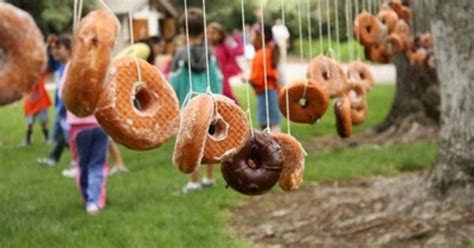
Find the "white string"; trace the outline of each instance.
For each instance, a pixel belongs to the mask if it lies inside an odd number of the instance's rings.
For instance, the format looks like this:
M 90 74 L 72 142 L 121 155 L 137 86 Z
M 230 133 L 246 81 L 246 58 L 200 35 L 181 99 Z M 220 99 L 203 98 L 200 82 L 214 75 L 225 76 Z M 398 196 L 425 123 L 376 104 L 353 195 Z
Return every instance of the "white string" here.
M 336 29 L 336 33 L 337 51 L 337 57 L 338 61 L 341 61 L 341 53 L 340 42 L 339 25 L 339 12 L 338 7 L 339 9 L 339 3 L 338 5 L 339 0 L 335 0 L 335 13 L 336 17 L 335 21 Z
M 290 119 L 289 100 L 289 96 L 288 87 L 285 87 L 285 96 L 286 106 L 287 126 L 287 131 L 288 135 L 291 135 L 291 124 Z M 283 0 L 280 1 L 281 6 L 281 10 L 282 22 L 283 26 L 286 27 L 285 5 Z M 287 66 L 287 56 L 284 56 L 283 60 L 285 71 L 288 67 Z M 288 78 L 287 77 L 287 73 L 284 73 L 285 78 L 285 82 L 287 82 Z M 286 50 L 286 39 L 285 41 L 285 45 L 284 49 Z
M 189 90 L 187 95 L 185 99 L 182 104 L 182 106 L 184 106 L 194 93 L 192 76 L 191 63 L 190 43 L 189 34 L 188 14 L 188 7 L 187 0 L 184 0 L 185 22 L 185 26 L 186 32 L 185 37 L 186 35 L 186 44 L 187 54 L 188 66 L 187 64 L 188 70 L 188 76 Z
M 264 20 L 264 5 L 263 0 L 260 1 L 260 6 L 262 11 L 261 22 L 261 29 L 262 41 L 263 57 L 264 77 L 265 94 L 266 114 L 266 118 L 267 126 L 265 132 L 270 132 L 270 125 L 269 106 L 269 98 L 268 93 L 269 95 L 268 88 L 268 77 L 266 55 L 266 49 L 265 34 L 264 27 L 265 29 Z
M 331 26 L 330 6 L 330 4 L 329 0 L 326 0 L 326 9 L 327 25 L 328 37 L 328 41 L 329 53 L 331 53 L 333 52 L 332 43 Z
M 114 17 L 117 24 L 118 30 L 122 29 L 121 28 L 121 24 L 118 18 L 117 18 L 115 14 L 110 8 L 104 1 L 105 0 L 98 0 L 98 1 L 103 7 L 105 9 Z M 117 32 L 117 36 L 119 33 L 120 32 Z
M 138 77 L 138 82 L 143 82 L 142 79 L 141 70 L 135 49 L 134 44 L 135 46 L 133 27 L 132 10 L 133 6 L 132 4 L 132 0 L 128 0 L 129 5 L 129 9 L 130 8 L 128 13 L 129 21 L 129 28 L 130 34 L 131 46 L 133 53 L 133 58 L 136 66 Z
M 349 59 L 351 62 L 355 58 L 354 53 L 353 41 L 352 30 L 352 17 L 351 12 L 352 14 L 352 9 L 351 0 L 346 0 L 346 4 L 345 8 L 346 16 L 347 34 L 347 38 L 349 43 Z
M 254 136 L 254 132 L 252 116 L 251 112 L 250 93 L 250 85 L 248 77 L 245 74 L 244 79 L 245 77 L 246 89 L 246 99 L 247 107 L 246 112 L 248 116 L 250 128 L 250 131 L 253 138 Z M 247 37 L 245 29 L 245 9 L 244 0 L 241 0 L 241 11 L 242 29 L 244 45 L 244 50 L 246 46 Z M 248 72 L 249 68 L 249 60 L 247 56 L 243 56 L 245 57 L 244 72 Z
M 209 62 L 209 53 L 208 42 L 207 27 L 207 23 L 206 4 L 206 0 L 202 0 L 203 15 L 204 23 L 204 38 L 206 58 L 206 66 L 207 86 L 207 93 L 211 94 L 212 95 L 210 83 L 210 71 L 209 67 L 210 63 Z
M 74 0 L 73 7 L 73 31 L 75 31 L 77 27 L 77 20 L 78 8 L 77 10 L 78 4 L 78 0 Z
M 374 13 L 372 12 L 373 8 L 372 10 L 373 4 L 372 0 L 368 0 L 368 9 L 369 13 Z
M 312 57 L 313 52 L 312 47 L 312 34 L 311 29 L 312 31 L 311 24 L 311 15 L 310 0 L 308 0 L 306 1 L 307 7 L 307 28 L 309 45 L 308 46 L 309 53 L 308 55 L 310 62 Z M 306 99 L 307 89 L 309 82 L 308 78 L 306 78 L 305 81 L 305 85 L 303 93 L 303 99 Z M 300 17 L 301 19 L 301 4 L 298 4 L 299 19 Z M 301 55 L 301 59 L 303 60 L 303 52 Z M 301 20 L 299 20 L 300 25 L 301 24 Z M 310 70 L 311 75 L 312 74 L 312 70 Z
M 318 15 L 319 33 L 319 38 L 320 54 L 322 54 L 324 53 L 323 48 L 323 40 L 322 23 L 322 19 L 321 2 L 323 0 L 318 0 Z
M 355 2 L 355 9 L 356 9 L 355 13 L 358 14 L 360 13 L 359 5 L 359 1 L 357 0 Z M 357 60 L 360 60 L 361 57 L 360 50 L 358 47 L 356 47 Z M 360 33 L 361 32 L 357 31 L 357 40 L 360 41 Z

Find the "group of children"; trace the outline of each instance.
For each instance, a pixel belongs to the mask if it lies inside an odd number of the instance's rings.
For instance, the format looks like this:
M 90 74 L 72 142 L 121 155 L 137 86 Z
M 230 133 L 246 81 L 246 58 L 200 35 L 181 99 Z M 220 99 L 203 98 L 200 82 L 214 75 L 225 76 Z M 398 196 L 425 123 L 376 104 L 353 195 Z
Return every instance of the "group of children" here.
M 168 78 L 175 91 L 181 106 L 186 105 L 185 100 L 190 92 L 205 93 L 210 89 L 214 94 L 222 94 L 232 99 L 239 104 L 232 91 L 229 78 L 242 73 L 236 58 L 245 54 L 245 43 L 239 34 L 228 35 L 223 26 L 217 23 L 208 24 L 208 48 L 205 43 L 205 25 L 202 10 L 192 7 L 188 12 L 188 28 L 183 17 L 182 30 L 188 30 L 190 47 L 186 46 L 186 35 L 182 34 L 176 38 L 176 50 L 172 56 L 164 54 L 164 40 L 158 37 L 153 37 L 136 44 L 134 48 L 122 51 L 115 58 L 136 54 L 159 68 Z M 54 103 L 56 110 L 53 129 L 54 147 L 48 157 L 38 159 L 39 163 L 46 166 L 52 166 L 58 163 L 65 148 L 69 146 L 72 156 L 71 169 L 63 171 L 64 175 L 75 177 L 88 214 L 97 214 L 105 205 L 105 185 L 108 172 L 107 159 L 107 150 L 109 150 L 119 170 L 125 170 L 118 148 L 101 128 L 93 116 L 85 118 L 79 118 L 67 111 L 61 101 L 61 89 L 67 73 L 67 64 L 71 55 L 71 39 L 67 36 L 59 36 L 50 41 L 52 61 L 57 61 L 50 64 L 49 69 L 54 71 L 56 88 Z M 252 31 L 251 39 L 256 51 L 250 66 L 251 70 L 249 81 L 257 96 L 257 119 L 262 129 L 270 126 L 272 130 L 278 130 L 281 117 L 278 108 L 278 94 L 281 82 L 278 69 L 280 50 L 273 38 L 272 27 L 255 25 Z M 40 119 L 45 140 L 48 140 L 49 132 L 47 127 L 48 117 L 47 109 L 52 104 L 44 85 L 47 72 L 45 72 L 41 80 L 25 101 L 25 111 L 27 123 L 27 144 L 31 144 L 32 125 L 35 119 Z M 191 173 L 188 182 L 183 189 L 184 193 L 201 189 L 202 186 L 210 186 L 214 185 L 213 172 L 214 166 L 210 165 L 206 167 L 206 176 L 199 180 L 198 171 Z

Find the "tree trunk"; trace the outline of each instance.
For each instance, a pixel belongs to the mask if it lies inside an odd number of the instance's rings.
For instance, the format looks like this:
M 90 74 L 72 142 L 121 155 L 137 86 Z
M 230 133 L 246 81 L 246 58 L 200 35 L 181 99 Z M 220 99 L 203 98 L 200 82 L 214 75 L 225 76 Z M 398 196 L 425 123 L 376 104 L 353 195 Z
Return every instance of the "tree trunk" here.
M 411 66 L 406 55 L 403 51 L 392 56 L 392 63 L 395 65 L 397 74 L 396 85 L 396 94 L 389 114 L 384 121 L 375 129 L 379 133 L 391 131 L 396 135 L 405 133 L 412 128 L 414 124 L 424 127 L 436 127 L 439 122 L 440 112 L 439 81 L 436 71 L 427 67 L 419 65 Z M 413 35 L 423 32 L 430 32 L 429 18 L 425 6 L 422 1 L 416 0 L 411 0 L 410 5 L 413 11 L 412 21 L 410 24 Z
M 474 0 L 457 0 L 453 1 L 439 0 L 425 0 L 425 4 L 430 11 L 437 63 L 438 73 L 441 84 L 441 126 L 438 159 L 428 177 L 428 186 L 437 193 L 443 195 L 460 191 L 473 193 L 472 186 L 474 186 L 474 42 Z

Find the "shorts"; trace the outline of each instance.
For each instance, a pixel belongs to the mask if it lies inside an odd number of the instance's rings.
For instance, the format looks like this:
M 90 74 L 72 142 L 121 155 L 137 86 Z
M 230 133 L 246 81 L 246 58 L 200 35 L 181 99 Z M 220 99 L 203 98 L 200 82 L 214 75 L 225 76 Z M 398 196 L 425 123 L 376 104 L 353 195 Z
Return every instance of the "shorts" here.
M 25 120 L 28 126 L 29 125 L 35 124 L 34 123 L 37 118 L 42 123 L 47 123 L 49 119 L 48 112 L 48 110 L 46 109 L 44 109 L 35 114 L 31 116 L 25 116 Z
M 277 91 L 273 89 L 268 89 L 268 109 L 269 119 L 270 125 L 280 125 L 281 115 L 278 104 L 278 95 Z M 261 92 L 257 97 L 257 121 L 261 127 L 267 126 L 267 116 L 266 107 L 265 92 Z

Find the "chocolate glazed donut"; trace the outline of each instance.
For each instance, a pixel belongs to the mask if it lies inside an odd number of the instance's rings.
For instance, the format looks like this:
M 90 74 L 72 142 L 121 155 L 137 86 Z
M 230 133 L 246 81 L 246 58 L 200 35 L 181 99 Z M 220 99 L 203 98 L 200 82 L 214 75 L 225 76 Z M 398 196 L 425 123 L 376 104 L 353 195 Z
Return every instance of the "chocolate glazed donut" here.
M 284 159 L 280 145 L 270 136 L 259 132 L 255 132 L 253 137 L 249 137 L 248 141 L 242 150 L 233 157 L 230 161 L 224 162 L 221 166 L 221 172 L 227 184 L 235 190 L 246 195 L 259 195 L 267 192 L 278 182 L 283 166 Z

